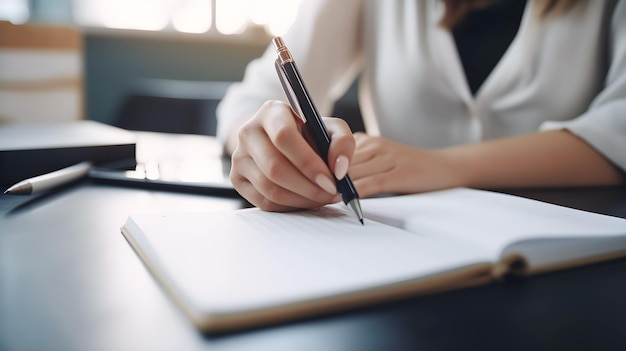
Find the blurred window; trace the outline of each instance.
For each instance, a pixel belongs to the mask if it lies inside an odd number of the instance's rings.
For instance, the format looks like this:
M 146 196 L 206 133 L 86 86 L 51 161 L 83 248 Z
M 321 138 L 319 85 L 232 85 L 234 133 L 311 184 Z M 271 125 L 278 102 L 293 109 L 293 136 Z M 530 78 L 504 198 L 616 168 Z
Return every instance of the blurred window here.
M 168 30 L 189 33 L 205 33 L 214 32 L 225 35 L 243 34 L 247 31 L 261 28 L 271 35 L 282 35 L 295 19 L 300 0 L 73 0 L 73 16 L 76 23 L 85 26 L 154 31 L 164 31 Z M 16 2 L 25 2 L 21 0 L 9 0 Z
M 26 23 L 30 16 L 30 12 L 29 7 L 28 0 L 2 0 L 0 3 L 0 21 L 4 20 L 10 22 L 14 24 L 22 24 Z

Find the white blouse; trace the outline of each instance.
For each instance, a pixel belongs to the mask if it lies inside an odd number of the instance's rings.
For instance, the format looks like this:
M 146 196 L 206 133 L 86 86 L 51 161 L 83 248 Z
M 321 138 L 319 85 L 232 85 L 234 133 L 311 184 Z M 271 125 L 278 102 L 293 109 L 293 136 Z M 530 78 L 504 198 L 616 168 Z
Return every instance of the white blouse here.
M 528 1 L 518 32 L 505 53 L 475 95 L 471 94 L 452 34 L 437 24 L 445 8 L 441 0 L 314 0 L 304 2 L 295 23 L 283 37 L 291 52 L 321 114 L 328 115 L 336 101 L 359 75 L 359 99 L 367 132 L 419 147 L 436 148 L 551 129 L 565 128 L 582 138 L 620 168 L 626 171 L 626 1 L 581 1 L 567 13 L 556 18 L 540 19 L 535 14 L 536 1 Z M 254 114 L 264 101 L 271 99 L 285 100 L 274 68 L 275 52 L 270 45 L 263 56 L 248 64 L 243 81 L 232 86 L 218 108 L 218 138 L 224 140 L 231 129 L 237 127 Z

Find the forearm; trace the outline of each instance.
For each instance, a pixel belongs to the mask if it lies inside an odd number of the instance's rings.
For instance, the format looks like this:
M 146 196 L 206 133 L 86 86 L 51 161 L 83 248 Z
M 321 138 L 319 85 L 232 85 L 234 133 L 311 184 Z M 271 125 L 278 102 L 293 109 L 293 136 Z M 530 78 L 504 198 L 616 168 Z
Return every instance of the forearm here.
M 468 145 L 453 147 L 442 151 L 450 158 L 458 173 L 459 181 L 462 186 L 484 188 L 522 187 L 616 185 L 624 182 L 624 174 L 583 140 L 567 131 L 559 130 L 538 133 Z

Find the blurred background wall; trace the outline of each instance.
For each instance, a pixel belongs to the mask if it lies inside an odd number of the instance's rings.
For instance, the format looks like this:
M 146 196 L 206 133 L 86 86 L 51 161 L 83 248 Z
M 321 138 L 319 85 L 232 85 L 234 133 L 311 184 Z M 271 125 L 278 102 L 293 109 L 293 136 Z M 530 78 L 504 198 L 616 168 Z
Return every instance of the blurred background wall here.
M 136 117 L 142 114 L 190 114 L 202 110 L 213 109 L 226 83 L 242 80 L 246 63 L 262 54 L 273 35 L 280 35 L 288 28 L 297 12 L 299 0 L 0 0 L 0 19 L 16 24 L 70 25 L 79 28 L 83 36 L 84 117 L 111 124 L 116 124 L 121 115 Z M 356 85 L 353 86 L 339 103 L 336 110 L 345 115 L 360 115 L 356 103 Z M 203 126 L 176 127 L 163 122 L 163 128 L 173 128 L 174 132 L 196 131 L 200 133 L 213 133 L 214 126 L 207 129 Z M 137 120 L 124 125 L 133 127 L 144 122 Z M 352 129 L 362 130 L 361 124 Z
M 178 37 L 152 37 L 137 35 L 120 35 L 85 33 L 85 76 L 87 101 L 86 105 L 88 118 L 110 123 L 120 108 L 126 95 L 137 88 L 142 79 L 161 79 L 185 81 L 210 81 L 225 82 L 241 80 L 247 63 L 262 53 L 267 43 L 230 43 L 226 41 L 213 41 L 189 39 Z

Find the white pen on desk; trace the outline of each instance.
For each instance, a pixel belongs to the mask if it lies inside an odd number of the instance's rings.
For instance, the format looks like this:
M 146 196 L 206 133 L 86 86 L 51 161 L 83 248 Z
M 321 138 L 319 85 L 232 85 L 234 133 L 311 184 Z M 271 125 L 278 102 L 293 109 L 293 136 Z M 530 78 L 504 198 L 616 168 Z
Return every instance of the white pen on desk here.
M 87 175 L 92 166 L 91 162 L 86 161 L 59 170 L 27 179 L 19 182 L 9 187 L 3 194 L 20 195 L 26 195 L 64 185 Z

